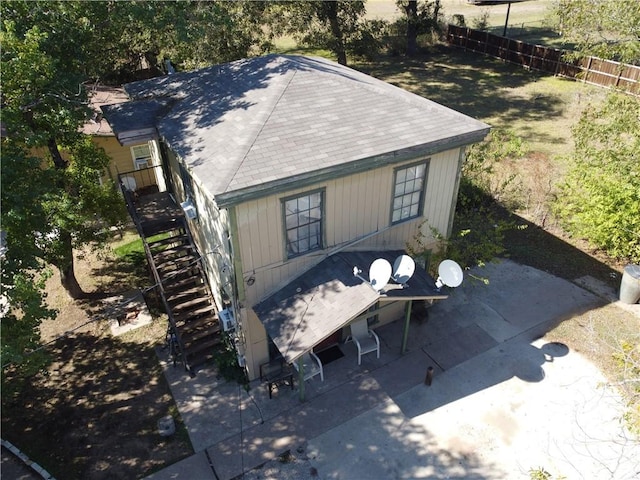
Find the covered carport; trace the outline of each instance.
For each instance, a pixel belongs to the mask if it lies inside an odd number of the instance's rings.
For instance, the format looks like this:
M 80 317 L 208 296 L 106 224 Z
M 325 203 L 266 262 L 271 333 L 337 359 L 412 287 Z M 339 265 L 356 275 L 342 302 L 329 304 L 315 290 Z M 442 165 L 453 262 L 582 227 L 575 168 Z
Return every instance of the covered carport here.
M 354 267 L 366 272 L 376 259 L 383 258 L 393 264 L 400 255 L 407 255 L 403 250 L 340 252 L 328 257 L 317 265 L 301 275 L 254 307 L 254 311 L 285 361 L 291 364 L 298 361 L 302 356 L 352 322 L 380 314 L 399 302 L 404 302 L 405 320 L 403 330 L 402 349 L 404 353 L 409 332 L 409 323 L 413 300 L 423 300 L 431 303 L 436 300 L 446 299 L 447 295 L 438 290 L 432 277 L 423 268 L 418 268 L 404 286 L 392 281 L 379 291 L 373 288 L 366 280 L 368 275 L 363 273 L 364 280 L 354 274 Z M 299 362 L 300 396 L 304 401 L 304 371 Z

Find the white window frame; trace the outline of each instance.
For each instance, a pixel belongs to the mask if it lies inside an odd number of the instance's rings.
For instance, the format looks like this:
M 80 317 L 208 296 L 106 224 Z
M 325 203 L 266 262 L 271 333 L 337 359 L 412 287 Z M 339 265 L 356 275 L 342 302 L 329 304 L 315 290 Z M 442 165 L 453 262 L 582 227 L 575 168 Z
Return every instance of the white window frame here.
M 151 167 L 153 166 L 153 159 L 151 149 L 148 143 L 145 144 L 137 145 L 130 147 L 134 168 L 135 170 L 139 170 Z M 146 149 L 141 152 L 140 149 Z

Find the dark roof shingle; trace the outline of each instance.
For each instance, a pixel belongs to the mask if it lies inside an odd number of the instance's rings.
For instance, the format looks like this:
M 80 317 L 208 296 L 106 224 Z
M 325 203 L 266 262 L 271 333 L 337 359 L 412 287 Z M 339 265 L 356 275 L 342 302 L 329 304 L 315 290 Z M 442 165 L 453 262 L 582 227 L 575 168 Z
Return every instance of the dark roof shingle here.
M 403 151 L 416 155 L 424 151 L 428 154 L 481 140 L 489 130 L 488 125 L 426 99 L 354 70 L 324 59 L 299 56 L 269 55 L 129 84 L 124 87 L 135 102 L 171 98 L 174 106 L 155 119 L 159 133 L 193 173 L 196 180 L 222 204 L 232 204 L 245 192 L 260 191 L 279 184 L 284 189 L 301 177 L 312 178 L 318 172 L 342 168 L 371 158 L 385 157 L 387 161 L 401 161 Z

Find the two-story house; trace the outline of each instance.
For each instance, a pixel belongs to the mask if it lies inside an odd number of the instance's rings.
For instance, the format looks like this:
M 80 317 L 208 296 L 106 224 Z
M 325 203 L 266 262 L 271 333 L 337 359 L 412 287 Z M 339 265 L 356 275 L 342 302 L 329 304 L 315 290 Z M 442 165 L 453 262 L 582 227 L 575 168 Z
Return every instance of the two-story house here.
M 363 315 L 375 317 L 378 326 L 399 318 L 408 300 L 441 298 L 429 276 L 419 268 L 406 288 L 373 289 L 366 283 L 370 263 L 379 256 L 393 263 L 421 230 L 425 238 L 431 238 L 431 227 L 448 236 L 452 225 L 465 146 L 483 140 L 490 126 L 426 99 L 359 72 L 324 59 L 299 56 L 269 55 L 133 83 L 124 87 L 131 101 L 103 108 L 118 138 L 158 142 L 169 188 L 178 203 L 193 205 L 188 227 L 204 262 L 218 309 L 233 307 L 238 354 L 251 379 L 257 378 L 259 365 L 277 353 L 293 363 L 307 350 L 318 349 L 341 340 L 349 323 Z M 354 266 L 363 273 L 354 275 Z

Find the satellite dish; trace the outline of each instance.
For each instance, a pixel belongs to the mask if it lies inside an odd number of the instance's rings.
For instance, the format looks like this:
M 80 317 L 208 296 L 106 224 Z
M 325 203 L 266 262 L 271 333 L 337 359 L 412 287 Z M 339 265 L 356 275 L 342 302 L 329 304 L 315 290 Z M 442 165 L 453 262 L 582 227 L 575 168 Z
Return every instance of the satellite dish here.
M 397 283 L 403 285 L 407 283 L 412 276 L 415 270 L 415 262 L 410 256 L 406 255 L 402 255 L 397 257 L 394 263 L 393 270 L 392 279 Z
M 436 282 L 436 286 L 439 290 L 444 285 L 451 287 L 457 287 L 463 282 L 463 272 L 460 266 L 455 261 L 447 259 L 441 262 L 438 268 L 438 274 L 439 276 Z
M 370 285 L 378 292 L 382 290 L 387 284 L 391 276 L 392 272 L 392 268 L 390 263 L 386 259 L 381 258 L 377 259 L 371 264 L 369 273 Z

